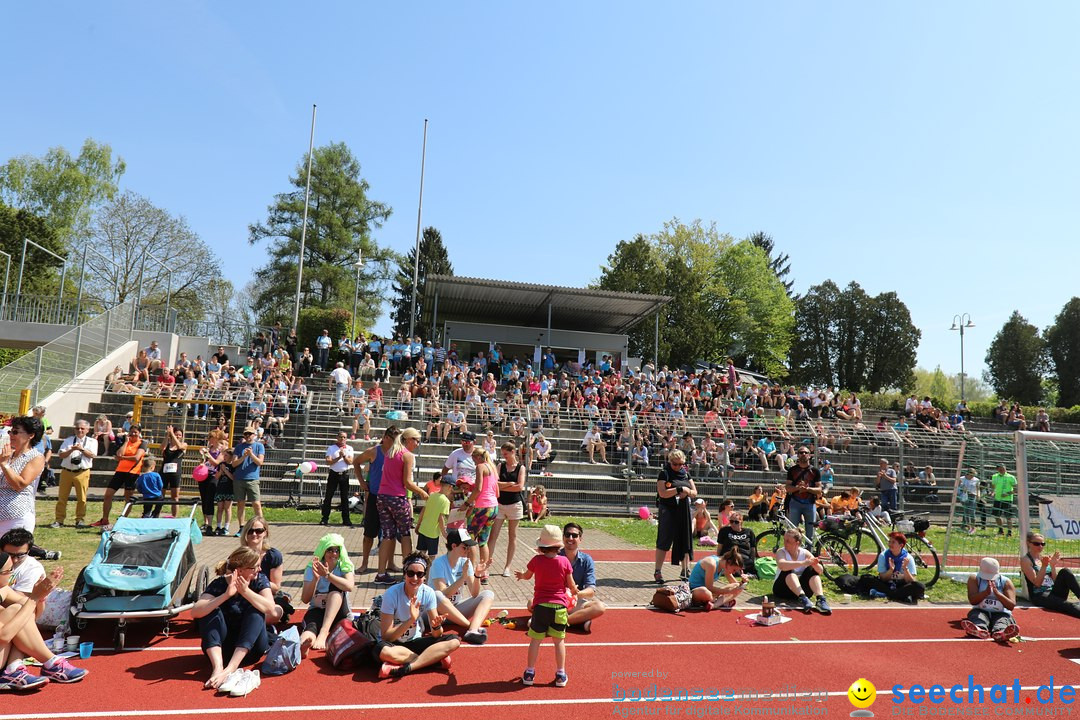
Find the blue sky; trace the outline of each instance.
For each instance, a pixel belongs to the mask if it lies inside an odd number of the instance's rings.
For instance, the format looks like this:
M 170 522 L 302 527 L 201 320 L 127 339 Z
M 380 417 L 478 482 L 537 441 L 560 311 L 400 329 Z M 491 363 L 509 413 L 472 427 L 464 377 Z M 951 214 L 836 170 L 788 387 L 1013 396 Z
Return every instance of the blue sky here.
M 578 3 L 225 3 L 56 2 L 14 4 L 4 9 L 9 66 L 0 136 L 0 159 L 63 145 L 75 151 L 87 136 L 110 144 L 129 164 L 122 184 L 187 220 L 223 257 L 226 275 L 240 287 L 262 261 L 262 249 L 247 246 L 247 224 L 259 221 L 306 151 L 312 102 L 319 104 L 316 144 L 344 140 L 360 158 L 372 195 L 395 209 L 376 239 L 403 252 L 414 243 L 423 118 L 430 118 L 423 224 L 440 228 L 458 274 L 571 285 L 588 284 L 619 240 L 656 231 L 670 218 L 710 220 L 737 238 L 764 229 L 791 258 L 797 291 L 830 278 L 842 286 L 854 279 L 872 293 L 895 289 L 923 331 L 919 365 L 959 371 L 959 338 L 947 330 L 954 314 L 969 311 L 978 325 L 965 336 L 967 372 L 979 373 L 988 342 L 1015 308 L 1043 328 L 1076 291 L 1080 104 L 1076 4 L 942 3 Z

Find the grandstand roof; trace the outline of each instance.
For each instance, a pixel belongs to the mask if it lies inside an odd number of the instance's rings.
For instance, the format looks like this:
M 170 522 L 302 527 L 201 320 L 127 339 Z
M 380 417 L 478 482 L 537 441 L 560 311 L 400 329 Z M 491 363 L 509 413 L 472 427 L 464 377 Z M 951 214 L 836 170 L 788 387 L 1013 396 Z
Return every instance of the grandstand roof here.
M 547 328 L 549 304 L 552 328 L 614 334 L 624 334 L 635 325 L 653 314 L 673 298 L 667 296 L 651 295 L 442 275 L 433 275 L 426 278 L 423 301 L 423 317 L 430 322 L 436 313 L 435 300 L 437 295 L 437 321 L 459 321 Z

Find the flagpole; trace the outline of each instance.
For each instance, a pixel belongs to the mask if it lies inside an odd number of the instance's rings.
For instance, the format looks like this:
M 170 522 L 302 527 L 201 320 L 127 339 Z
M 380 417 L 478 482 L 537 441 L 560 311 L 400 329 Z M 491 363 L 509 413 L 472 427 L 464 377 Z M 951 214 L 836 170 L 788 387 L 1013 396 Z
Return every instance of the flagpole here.
M 410 342 L 415 332 L 415 317 L 418 287 L 418 275 L 420 255 L 421 225 L 423 190 L 426 159 L 426 138 L 428 119 L 424 119 L 422 154 L 422 161 L 419 198 L 414 265 L 414 271 L 409 331 Z
M 313 144 L 317 105 L 313 104 L 309 146 L 305 198 L 298 264 L 296 292 L 292 327 L 297 328 L 300 308 L 300 301 L 306 239 L 306 232 L 310 193 Z

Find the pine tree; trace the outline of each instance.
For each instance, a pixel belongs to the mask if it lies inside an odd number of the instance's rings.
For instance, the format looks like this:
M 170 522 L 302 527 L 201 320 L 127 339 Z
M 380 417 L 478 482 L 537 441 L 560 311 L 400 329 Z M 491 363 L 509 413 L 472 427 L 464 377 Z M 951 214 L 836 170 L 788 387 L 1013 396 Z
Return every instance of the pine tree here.
M 765 251 L 769 259 L 769 266 L 783 285 L 788 296 L 797 300 L 792 293 L 793 280 L 784 279 L 790 274 L 790 259 L 788 253 L 774 255 L 774 241 L 771 236 L 763 232 L 757 232 L 747 238 L 751 243 Z
M 425 288 L 426 278 L 430 275 L 453 275 L 453 268 L 440 233 L 435 227 L 426 227 L 421 238 L 416 312 L 414 334 L 426 339 L 431 338 L 431 329 L 421 320 L 421 310 Z M 413 291 L 413 276 L 416 259 L 416 251 L 415 246 L 399 263 L 393 286 L 394 296 L 391 316 L 394 323 L 394 333 L 404 336 L 409 333 Z

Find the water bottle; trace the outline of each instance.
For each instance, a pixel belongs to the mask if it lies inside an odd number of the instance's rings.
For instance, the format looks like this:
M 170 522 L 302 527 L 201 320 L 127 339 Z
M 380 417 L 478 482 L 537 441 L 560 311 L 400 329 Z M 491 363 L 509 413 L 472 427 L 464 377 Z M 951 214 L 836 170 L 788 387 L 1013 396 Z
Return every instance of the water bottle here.
M 885 593 L 881 592 L 876 589 L 871 589 L 869 594 L 872 599 L 886 598 L 887 596 Z

